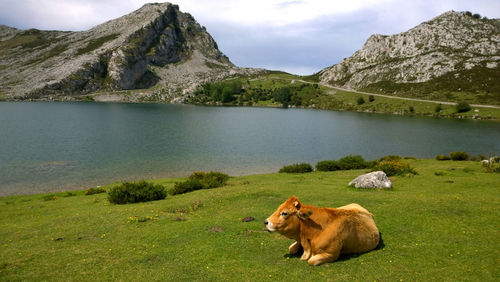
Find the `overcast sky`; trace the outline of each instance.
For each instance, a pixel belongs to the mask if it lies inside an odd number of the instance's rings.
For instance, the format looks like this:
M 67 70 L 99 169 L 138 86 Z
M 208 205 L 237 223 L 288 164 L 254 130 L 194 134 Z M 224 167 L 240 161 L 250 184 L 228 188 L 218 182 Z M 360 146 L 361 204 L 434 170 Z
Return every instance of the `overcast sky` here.
M 297 74 L 310 74 L 337 63 L 343 58 L 350 56 L 359 49 L 370 35 L 376 33 L 388 35 L 403 32 L 446 11 L 469 11 L 491 18 L 500 18 L 500 0 L 494 0 L 312 0 L 171 0 L 180 6 L 181 11 L 191 13 L 200 24 L 204 26 L 217 42 L 220 50 L 226 54 L 234 64 L 244 67 L 258 67 L 281 70 Z M 105 21 L 116 18 L 136 10 L 149 1 L 139 0 L 0 0 L 0 24 L 23 29 L 34 28 L 46 30 L 86 30 Z

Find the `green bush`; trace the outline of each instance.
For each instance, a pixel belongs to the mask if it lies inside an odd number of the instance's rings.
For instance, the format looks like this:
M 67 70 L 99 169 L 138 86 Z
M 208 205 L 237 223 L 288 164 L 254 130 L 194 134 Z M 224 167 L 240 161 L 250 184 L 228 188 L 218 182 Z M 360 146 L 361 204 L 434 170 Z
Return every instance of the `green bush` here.
M 97 188 L 90 188 L 86 190 L 85 190 L 84 194 L 86 195 L 90 195 L 102 193 L 106 193 L 106 190 L 105 189 L 100 187 L 95 187 Z
M 338 165 L 337 161 L 333 160 L 324 160 L 326 161 L 321 161 L 316 164 L 316 170 L 319 171 L 335 171 L 340 169 L 339 165 Z
M 438 155 L 437 157 L 436 155 L 436 160 L 441 161 L 448 160 L 452 159 L 448 156 L 444 155 Z
M 375 99 L 376 98 L 372 95 L 369 95 L 369 102 L 373 102 Z
M 377 164 L 374 168 L 373 171 L 383 171 L 385 172 L 387 176 L 402 175 L 413 174 L 417 174 L 417 173 L 414 168 L 413 168 L 408 164 L 400 160 L 391 160 L 387 161 L 382 161 Z
M 364 98 L 360 97 L 357 99 L 357 104 L 360 105 L 364 104 L 365 102 Z
M 438 104 L 437 106 L 436 104 L 435 111 L 437 113 L 441 112 L 443 108 L 442 105 L 443 104 Z
M 458 151 L 460 152 L 454 152 L 450 153 L 450 156 L 451 160 L 458 161 L 464 161 L 469 159 L 469 155 L 465 152 Z
M 203 188 L 203 189 L 207 189 L 219 187 L 223 186 L 229 178 L 229 175 L 219 172 L 215 172 L 211 171 L 207 173 L 200 171 L 198 172 L 193 172 L 189 177 L 189 179 L 196 180 L 197 180 L 202 184 Z
M 456 109 L 457 113 L 461 113 L 470 111 L 472 109 L 470 105 L 469 104 L 464 102 L 461 102 L 456 105 Z
M 164 185 L 156 185 L 152 183 L 144 181 L 138 182 L 124 182 L 120 185 L 112 188 L 108 193 L 108 198 L 109 202 L 116 204 L 121 204 L 141 202 L 145 202 L 164 199 L 167 195 Z
M 168 190 L 170 194 L 173 195 L 181 194 L 197 190 L 204 189 L 209 189 L 224 186 L 229 178 L 229 175 L 219 172 L 214 172 L 212 171 L 207 173 L 200 171 L 198 172 L 194 172 L 190 175 L 186 181 L 182 182 L 177 182 L 172 189 Z
M 299 164 L 295 164 L 282 167 L 279 172 L 282 173 L 303 173 L 312 172 L 312 170 L 313 170 L 311 165 L 307 163 L 297 163 Z
M 402 158 L 401 156 L 395 155 L 390 155 L 382 157 L 379 161 L 394 161 L 401 160 Z
M 338 165 L 340 170 L 341 170 L 361 169 L 369 167 L 369 165 L 361 156 L 357 155 L 348 155 L 338 160 Z
M 195 179 L 188 179 L 188 180 L 181 182 L 176 182 L 173 188 L 171 188 L 168 192 L 172 195 L 182 194 L 190 192 L 197 190 L 203 189 L 203 185 L 202 184 L 199 180 Z

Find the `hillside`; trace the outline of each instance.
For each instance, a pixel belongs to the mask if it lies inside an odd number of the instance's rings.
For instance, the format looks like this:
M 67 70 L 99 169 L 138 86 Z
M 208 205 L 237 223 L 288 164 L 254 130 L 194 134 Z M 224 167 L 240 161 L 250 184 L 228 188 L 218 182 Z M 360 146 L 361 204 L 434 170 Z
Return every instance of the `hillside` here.
M 11 100 L 38 99 L 70 99 L 86 94 L 98 92 L 102 93 L 116 91 L 111 95 L 96 95 L 91 99 L 112 100 L 144 101 L 151 100 L 169 102 L 176 98 L 181 100 L 202 82 L 218 80 L 231 75 L 258 72 L 258 70 L 238 68 L 232 64 L 226 56 L 219 51 L 216 43 L 207 31 L 188 13 L 181 12 L 178 6 L 169 3 L 147 4 L 128 15 L 109 21 L 84 32 L 44 31 L 34 29 L 22 30 L 0 25 L 0 98 Z M 146 91 L 116 92 L 117 90 L 149 89 Z
M 331 67 L 325 68 L 318 75 L 321 82 L 330 85 L 376 93 L 450 101 L 464 101 L 481 104 L 500 104 L 500 34 L 500 19 L 488 19 L 466 12 L 458 12 L 450 11 L 400 34 L 388 36 L 376 34 L 371 36 L 362 47 L 350 57 Z

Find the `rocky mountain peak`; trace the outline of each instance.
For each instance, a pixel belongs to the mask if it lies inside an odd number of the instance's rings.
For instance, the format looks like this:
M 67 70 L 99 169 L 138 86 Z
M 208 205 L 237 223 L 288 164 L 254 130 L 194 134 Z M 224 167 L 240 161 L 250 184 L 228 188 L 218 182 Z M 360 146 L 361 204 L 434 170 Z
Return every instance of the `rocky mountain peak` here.
M 323 83 L 355 89 L 378 89 L 385 93 L 383 85 L 411 83 L 422 83 L 437 79 L 452 72 L 456 72 L 458 80 L 459 72 L 478 68 L 491 70 L 499 68 L 500 56 L 500 19 L 485 19 L 479 15 L 468 12 L 461 12 L 449 11 L 429 21 L 423 23 L 405 32 L 389 36 L 376 34 L 369 37 L 361 49 L 357 51 L 350 57 L 331 67 L 324 69 L 319 73 L 320 79 Z
M 181 12 L 178 5 L 167 3 L 150 3 L 129 14 L 104 23 L 82 32 L 72 32 L 29 30 L 20 30 L 4 26 L 0 27 L 0 88 L 0 94 L 9 99 L 35 99 L 60 96 L 75 96 L 92 93 L 134 89 L 148 89 L 140 99 L 148 99 L 154 96 L 156 100 L 167 101 L 187 95 L 201 83 L 222 78 L 238 72 L 255 71 L 235 67 L 219 49 L 210 34 L 188 13 Z

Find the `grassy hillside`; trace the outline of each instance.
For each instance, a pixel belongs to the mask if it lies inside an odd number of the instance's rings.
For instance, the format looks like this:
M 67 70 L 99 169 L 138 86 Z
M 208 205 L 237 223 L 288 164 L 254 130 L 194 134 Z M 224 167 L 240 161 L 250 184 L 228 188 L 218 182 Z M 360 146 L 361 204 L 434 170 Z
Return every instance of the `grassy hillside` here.
M 437 111 L 438 104 L 430 102 L 425 102 L 395 99 L 388 97 L 372 96 L 364 94 L 346 91 L 336 90 L 320 85 L 316 82 L 315 76 L 302 77 L 280 72 L 268 72 L 270 73 L 249 77 L 240 77 L 215 83 L 208 83 L 199 88 L 187 102 L 194 104 L 230 105 L 248 106 L 296 107 L 343 111 L 372 112 L 376 113 L 423 116 L 450 117 L 486 119 L 500 120 L 500 109 L 472 107 L 470 111 L 459 113 L 454 105 L 440 105 Z M 411 97 L 451 101 L 462 101 L 468 103 L 490 102 L 496 104 L 492 99 L 498 99 L 490 94 L 479 95 L 471 94 L 468 99 L 459 99 L 452 95 L 444 99 L 441 92 L 435 91 L 441 95 L 435 96 L 417 95 Z M 408 86 L 406 90 L 411 92 L 412 88 Z M 401 91 L 402 86 L 398 84 L 398 90 Z M 487 97 L 486 101 L 482 97 Z
M 462 67 L 457 70 L 432 79 L 426 82 L 414 83 L 396 83 L 388 81 L 382 81 L 370 85 L 360 90 L 375 93 L 388 94 L 403 97 L 417 98 L 442 101 L 459 102 L 466 102 L 472 104 L 481 104 L 500 105 L 500 79 L 494 79 L 500 77 L 500 66 L 493 68 L 481 67 L 477 66 L 469 70 Z
M 314 172 L 307 174 L 279 174 L 257 175 L 231 178 L 225 187 L 168 197 L 164 200 L 138 204 L 110 205 L 105 194 L 85 196 L 82 191 L 52 195 L 13 196 L 0 198 L 0 280 L 86 280 L 126 280 L 131 281 L 178 280 L 226 280 L 253 281 L 270 280 L 395 281 L 462 280 L 493 281 L 499 278 L 498 258 L 500 254 L 499 218 L 496 211 L 500 202 L 497 173 L 486 173 L 478 162 L 461 162 L 426 160 L 409 160 L 420 174 L 406 177 L 391 177 L 394 187 L 392 191 L 365 191 L 347 187 L 348 182 L 365 171 Z M 338 206 L 353 202 L 359 203 L 375 215 L 375 220 L 383 238 L 383 245 L 377 250 L 357 256 L 343 256 L 339 261 L 318 267 L 312 267 L 298 257 L 287 255 L 287 248 L 292 241 L 279 235 L 265 232 L 263 222 L 289 195 L 296 195 L 305 203 L 320 206 Z M 171 187 L 178 179 L 165 179 L 156 181 Z M 241 222 L 247 216 L 255 217 L 255 221 Z

